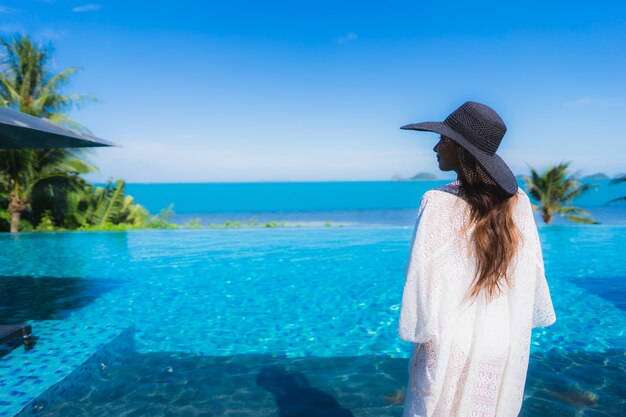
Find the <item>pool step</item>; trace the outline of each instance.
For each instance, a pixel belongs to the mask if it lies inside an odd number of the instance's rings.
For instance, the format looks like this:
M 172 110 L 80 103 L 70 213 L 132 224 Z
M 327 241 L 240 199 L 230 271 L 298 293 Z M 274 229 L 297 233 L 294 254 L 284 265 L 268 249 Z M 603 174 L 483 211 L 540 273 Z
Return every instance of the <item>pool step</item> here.
M 18 348 L 0 359 L 0 417 L 35 415 L 39 414 L 85 382 L 84 378 L 92 378 L 96 370 L 121 361 L 134 349 L 134 326 L 130 323 L 119 323 L 112 325 L 93 325 L 69 321 L 32 321 L 33 335 L 37 340 L 33 349 L 28 351 Z
M 89 409 L 77 410 L 76 404 L 61 404 L 52 409 L 52 414 L 44 414 L 48 416 L 60 416 L 87 417 L 127 415 L 151 417 L 156 416 L 178 416 L 247 417 L 277 417 L 281 415 L 279 407 L 251 404 L 244 408 L 207 407 L 199 408 L 191 404 L 184 406 L 173 406 L 146 402 L 141 404 L 111 403 L 105 407 L 94 410 Z M 290 414 L 288 410 L 284 415 L 309 415 L 313 416 L 320 415 L 336 417 L 402 417 L 402 407 L 373 407 L 357 409 L 313 409 L 306 411 L 302 414 Z
M 374 407 L 364 408 L 352 410 L 354 417 L 401 417 L 403 413 L 403 406 L 390 406 L 388 407 Z
M 48 409 L 45 417 L 118 415 L 149 416 L 153 415 L 278 416 L 280 407 L 284 415 L 290 415 L 290 410 L 301 414 L 332 411 L 330 415 L 338 417 L 399 417 L 402 413 L 402 404 L 391 404 L 389 398 L 404 386 L 407 360 L 385 357 L 291 358 L 276 358 L 269 355 L 247 355 L 200 357 L 185 353 L 165 352 L 142 353 L 134 352 L 121 362 L 102 371 L 95 369 L 83 369 L 93 374 L 71 392 L 57 392 L 57 397 L 64 399 Z

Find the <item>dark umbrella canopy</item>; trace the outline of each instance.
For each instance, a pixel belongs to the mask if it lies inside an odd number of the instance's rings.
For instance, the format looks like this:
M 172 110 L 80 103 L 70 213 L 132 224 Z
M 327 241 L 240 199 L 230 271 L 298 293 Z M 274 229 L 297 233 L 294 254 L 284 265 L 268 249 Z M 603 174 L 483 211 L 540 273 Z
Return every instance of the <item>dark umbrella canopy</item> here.
M 61 126 L 48 120 L 35 117 L 16 111 L 6 108 L 0 107 L 0 149 L 33 148 L 63 148 L 86 147 L 120 146 L 106 140 L 95 137 L 94 136 Z

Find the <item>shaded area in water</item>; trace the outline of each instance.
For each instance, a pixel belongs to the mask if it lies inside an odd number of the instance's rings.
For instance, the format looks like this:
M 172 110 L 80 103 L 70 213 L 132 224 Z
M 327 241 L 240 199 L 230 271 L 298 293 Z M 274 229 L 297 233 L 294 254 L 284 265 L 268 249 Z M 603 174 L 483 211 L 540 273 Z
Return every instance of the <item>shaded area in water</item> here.
M 29 320 L 60 320 L 67 316 L 70 312 L 84 307 L 106 292 L 118 287 L 121 283 L 109 280 L 88 280 L 76 277 L 55 277 L 47 276 L 43 277 L 27 276 L 0 276 L 0 323 L 19 323 Z
M 620 276 L 604 276 L 600 277 L 594 276 L 585 276 L 584 278 L 578 279 L 575 281 L 577 285 L 613 303 L 617 307 L 626 311 L 626 287 L 623 282 L 626 282 L 626 277 Z
M 531 355 L 525 393 L 526 397 L 519 417 L 560 416 L 570 417 L 589 416 L 623 416 L 626 387 L 623 383 L 626 366 L 626 351 L 622 349 L 609 349 L 604 352 L 590 352 L 582 350 L 564 353 L 555 349 L 541 354 L 535 353 Z
M 391 399 L 397 390 L 403 388 L 407 365 L 407 359 L 391 359 L 387 357 L 283 358 L 266 355 L 240 355 L 220 357 L 201 357 L 182 354 L 161 352 L 148 354 L 137 354 L 119 366 L 102 370 L 99 381 L 90 386 L 77 381 L 66 392 L 74 393 L 41 414 L 47 416 L 106 416 L 113 415 L 136 416 L 278 416 L 284 417 L 307 416 L 346 417 L 360 415 L 381 416 L 401 414 L 401 405 L 393 405 Z
M 42 416 L 106 416 L 113 415 L 136 416 L 267 416 L 296 417 L 401 416 L 408 364 L 407 359 L 396 359 L 385 356 L 282 358 L 269 355 L 241 355 L 218 357 L 201 357 L 175 353 L 136 354 L 119 366 L 102 369 L 96 384 L 85 384 L 75 381 L 63 402 L 41 412 Z M 568 416 L 617 416 L 623 409 L 626 392 L 623 382 L 626 359 L 624 350 L 612 350 L 605 352 L 588 352 L 580 351 L 565 353 L 555 351 L 532 355 L 526 386 L 526 396 L 520 416 L 535 417 L 551 415 Z

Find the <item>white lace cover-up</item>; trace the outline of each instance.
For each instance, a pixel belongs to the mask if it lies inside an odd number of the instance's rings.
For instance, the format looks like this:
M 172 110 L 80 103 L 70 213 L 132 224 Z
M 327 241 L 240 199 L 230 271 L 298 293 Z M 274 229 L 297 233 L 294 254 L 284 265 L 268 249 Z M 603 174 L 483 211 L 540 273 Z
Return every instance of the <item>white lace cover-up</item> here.
M 457 416 L 462 417 L 518 417 L 522 403 L 530 350 L 531 328 L 552 325 L 556 319 L 545 274 L 540 241 L 529 198 L 522 189 L 518 188 L 519 199 L 513 219 L 524 235 L 517 257 L 510 266 L 513 288 L 503 285 L 504 293 L 487 304 L 483 291 L 474 303 L 462 300 L 472 281 L 476 266 L 475 260 L 469 253 L 471 227 L 463 236 L 460 231 L 469 219 L 469 204 L 459 197 L 461 183 L 457 180 L 426 192 L 421 200 L 405 271 L 405 281 L 399 324 L 399 338 L 414 343 L 409 363 L 409 377 L 403 417 Z

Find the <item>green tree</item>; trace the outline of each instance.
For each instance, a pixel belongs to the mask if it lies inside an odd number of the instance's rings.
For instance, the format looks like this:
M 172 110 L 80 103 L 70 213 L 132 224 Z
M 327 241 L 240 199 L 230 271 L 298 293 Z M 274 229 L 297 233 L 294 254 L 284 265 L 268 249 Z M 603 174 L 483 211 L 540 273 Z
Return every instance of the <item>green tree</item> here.
M 74 190 L 68 194 L 65 220 L 66 226 L 70 228 L 78 228 L 103 229 L 111 225 L 125 224 L 137 227 L 146 227 L 149 219 L 149 212 L 142 206 L 135 203 L 133 197 L 125 194 L 125 180 L 119 179 L 113 184 L 110 178 L 103 187 L 95 187 L 89 183 L 80 190 Z
M 0 104 L 33 116 L 47 118 L 54 122 L 62 124 L 75 129 L 89 131 L 83 126 L 68 117 L 66 113 L 75 106 L 79 106 L 88 100 L 96 100 L 93 96 L 86 94 L 77 94 L 65 95 L 61 93 L 61 88 L 67 84 L 75 73 L 79 71 L 80 67 L 72 67 L 55 74 L 51 73 L 47 68 L 53 52 L 51 45 L 44 47 L 36 42 L 27 35 L 16 35 L 12 37 L 0 37 L 0 46 L 2 50 L 2 70 L 0 74 Z
M 179 228 L 176 224 L 169 222 L 170 218 L 174 215 L 174 209 L 173 211 L 174 204 L 170 203 L 165 209 L 161 209 L 158 215 L 150 217 L 145 225 L 150 228 Z
M 0 105 L 10 107 L 33 116 L 46 118 L 75 129 L 89 131 L 76 122 L 68 118 L 66 114 L 73 106 L 80 104 L 90 96 L 83 94 L 64 95 L 59 91 L 79 69 L 75 67 L 53 74 L 47 68 L 52 52 L 51 45 L 45 48 L 35 42 L 27 35 L 17 35 L 13 37 L 0 37 L 0 46 L 2 50 L 0 78 Z M 86 148 L 68 149 L 16 149 L 0 150 L 0 178 L 0 194 L 4 193 L 8 199 L 8 207 L 0 213 L 3 218 L 9 220 L 11 232 L 18 232 L 22 215 L 30 206 L 32 194 L 53 198 L 57 201 L 62 201 L 67 192 L 73 189 L 80 189 L 86 183 L 77 175 L 97 171 L 96 167 L 83 160 L 84 154 L 91 151 Z
M 69 148 L 64 149 L 57 148 L 53 149 L 32 150 L 28 149 L 10 149 L 0 150 L 0 186 L 4 185 L 4 194 L 8 196 L 8 207 L 7 211 L 10 216 L 10 232 L 18 233 L 22 215 L 30 205 L 32 196 L 39 200 L 40 213 L 44 213 L 46 204 L 41 204 L 42 201 L 63 201 L 68 192 L 81 189 L 85 185 L 85 181 L 77 175 L 93 172 L 97 170 L 94 166 L 83 161 L 76 150 Z M 55 211 L 55 217 L 62 218 L 62 204 Z
M 589 184 L 582 184 L 575 178 L 575 174 L 570 174 L 568 170 L 569 162 L 565 162 L 548 168 L 541 175 L 530 166 L 531 176 L 523 177 L 527 188 L 526 192 L 538 201 L 538 205 L 532 204 L 534 210 L 541 210 L 542 218 L 546 224 L 550 223 L 555 215 L 560 215 L 576 223 L 596 224 L 599 223 L 592 219 L 589 212 L 578 207 L 564 205 L 595 185 Z

